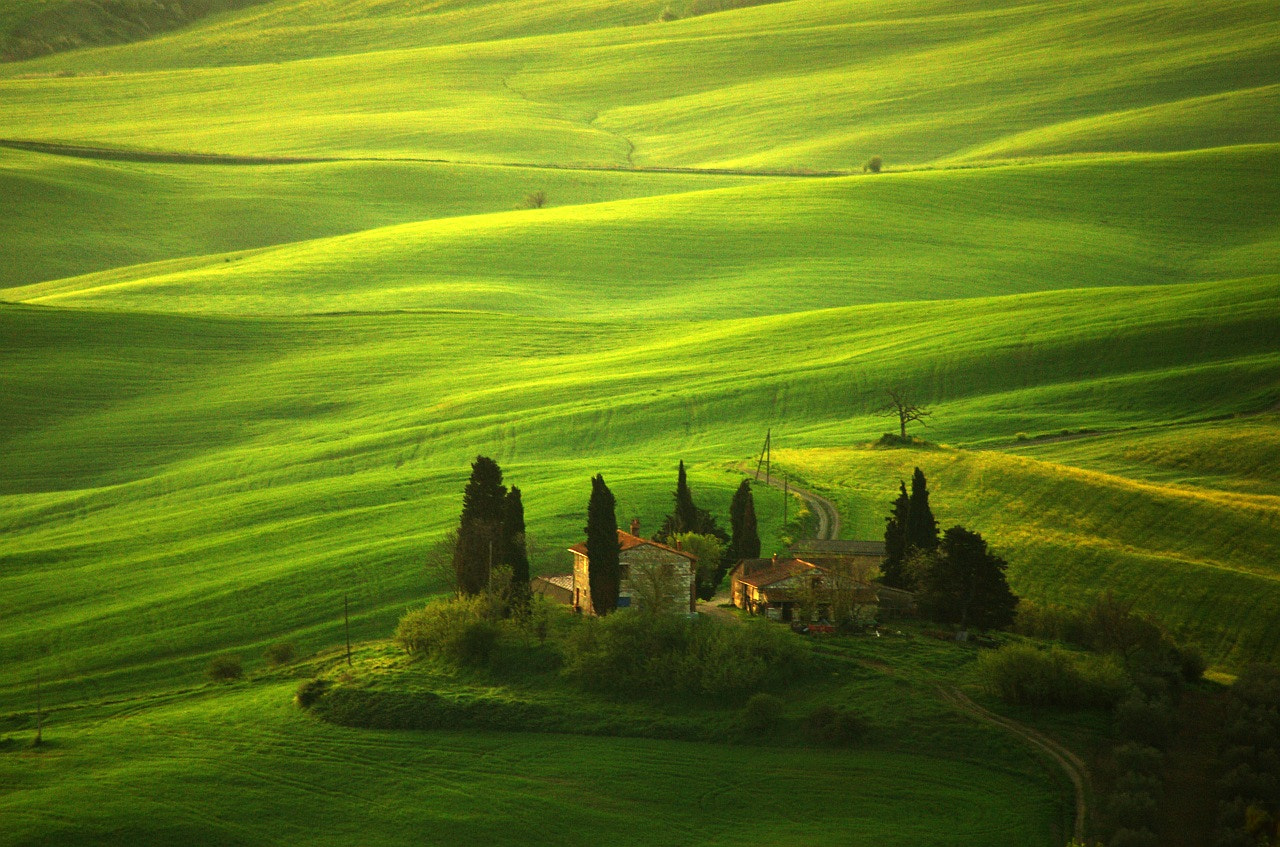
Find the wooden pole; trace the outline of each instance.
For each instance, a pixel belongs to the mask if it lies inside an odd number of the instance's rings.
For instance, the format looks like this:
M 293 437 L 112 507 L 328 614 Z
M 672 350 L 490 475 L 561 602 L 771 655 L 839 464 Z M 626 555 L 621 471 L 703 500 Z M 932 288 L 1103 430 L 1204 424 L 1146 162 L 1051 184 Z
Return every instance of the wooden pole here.
M 37 668 L 36 691 L 36 713 L 37 733 L 35 739 L 34 745 L 39 747 L 42 743 L 42 702 L 41 679 L 41 671 Z
M 349 666 L 352 664 L 350 635 L 349 630 L 349 603 L 348 596 L 344 594 L 344 628 L 346 644 L 346 659 Z

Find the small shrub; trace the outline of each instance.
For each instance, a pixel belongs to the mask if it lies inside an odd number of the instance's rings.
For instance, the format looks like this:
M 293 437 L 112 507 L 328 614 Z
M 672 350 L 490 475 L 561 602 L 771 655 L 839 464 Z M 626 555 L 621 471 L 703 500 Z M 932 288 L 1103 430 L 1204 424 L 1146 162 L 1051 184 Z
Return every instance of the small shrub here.
M 326 694 L 332 686 L 328 680 L 319 679 L 305 680 L 299 685 L 295 696 L 296 703 L 303 709 L 309 708 Z
M 1029 437 L 1028 433 L 1021 431 L 1015 434 L 1015 441 L 1020 442 L 1024 442 L 1028 441 L 1030 437 Z
M 410 655 L 427 654 L 456 665 L 475 666 L 488 664 L 497 646 L 499 631 L 498 625 L 482 615 L 481 600 L 454 599 L 450 601 L 433 603 L 421 609 L 407 613 L 400 621 L 393 639 Z
M 207 670 L 208 676 L 215 681 L 234 681 L 243 677 L 243 667 L 238 656 L 228 654 L 212 659 Z
M 747 702 L 744 711 L 744 723 L 747 729 L 753 732 L 768 732 L 774 730 L 780 722 L 784 706 L 783 701 L 778 697 L 763 693 L 754 694 Z
M 676 20 L 680 17 L 679 16 L 672 6 L 666 6 L 659 15 L 659 20 L 663 22 L 668 22 Z
M 860 719 L 851 713 L 828 705 L 819 705 L 810 712 L 805 721 L 804 728 L 806 736 L 813 743 L 838 745 L 851 743 L 862 737 L 866 731 L 866 726 Z
M 280 642 L 268 646 L 264 653 L 264 655 L 270 667 L 278 667 L 289 664 L 295 660 L 296 656 L 296 647 L 291 643 Z
M 883 164 L 882 158 L 879 156 L 873 156 L 863 165 L 863 172 L 877 173 L 881 172 Z
M 525 204 L 528 208 L 537 209 L 544 207 L 547 201 L 547 197 L 544 191 L 540 190 L 526 194 Z

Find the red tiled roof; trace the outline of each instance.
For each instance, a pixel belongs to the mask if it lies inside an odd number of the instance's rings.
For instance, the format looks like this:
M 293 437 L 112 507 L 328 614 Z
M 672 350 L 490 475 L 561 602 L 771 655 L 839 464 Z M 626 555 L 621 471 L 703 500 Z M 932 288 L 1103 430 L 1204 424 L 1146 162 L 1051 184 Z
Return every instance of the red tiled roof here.
M 696 561 L 697 557 L 685 551 L 676 549 L 652 540 L 642 538 L 619 529 L 618 536 L 621 553 L 643 545 L 648 545 L 677 554 L 692 561 Z M 586 542 L 581 542 L 567 549 L 572 552 L 587 556 Z
M 743 574 L 738 577 L 739 581 L 757 588 L 761 588 L 794 576 L 811 571 L 822 571 L 816 566 L 801 559 L 791 558 L 792 559 L 767 560 L 746 560 L 742 561 L 743 569 Z M 760 568 L 753 570 L 747 566 L 754 563 Z

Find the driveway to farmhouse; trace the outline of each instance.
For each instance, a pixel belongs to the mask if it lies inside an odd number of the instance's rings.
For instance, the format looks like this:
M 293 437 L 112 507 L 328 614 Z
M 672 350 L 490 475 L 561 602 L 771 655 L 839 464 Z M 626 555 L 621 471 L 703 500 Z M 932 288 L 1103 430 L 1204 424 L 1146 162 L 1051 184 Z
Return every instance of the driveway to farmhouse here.
M 829 500 L 819 495 L 774 477 L 766 476 L 765 483 L 780 490 L 784 489 L 798 496 L 805 501 L 811 511 L 817 518 L 818 523 L 814 539 L 819 540 L 835 540 L 839 538 L 840 528 L 840 518 L 836 506 Z M 738 468 L 744 472 L 751 473 L 745 465 Z

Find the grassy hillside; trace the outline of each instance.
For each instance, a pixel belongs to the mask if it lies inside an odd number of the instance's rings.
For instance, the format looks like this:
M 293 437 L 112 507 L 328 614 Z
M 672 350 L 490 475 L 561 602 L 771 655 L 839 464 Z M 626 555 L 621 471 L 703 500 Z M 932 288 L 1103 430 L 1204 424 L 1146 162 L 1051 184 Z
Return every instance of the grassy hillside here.
M 689 459 L 705 497 L 722 511 L 740 476 L 720 470 L 727 461 L 747 458 L 770 426 L 781 444 L 847 445 L 872 439 L 888 422 L 875 416 L 884 384 L 904 384 L 937 404 L 937 438 L 1008 442 L 1014 433 L 1176 420 L 1274 403 L 1280 388 L 1274 317 L 1280 290 L 1273 278 L 1243 283 L 1075 292 L 930 304 L 876 306 L 703 325 L 609 324 L 447 313 L 274 320 L 146 316 L 10 307 L 1 312 L 10 339 L 3 388 L 24 416 L 8 416 L 3 501 L 9 628 L 0 638 L 13 686 L 22 677 L 18 659 L 39 649 L 76 697 L 90 685 L 137 685 L 143 664 L 155 678 L 197 674 L 206 656 L 229 644 L 260 644 L 291 631 L 317 644 L 333 636 L 338 598 L 354 590 L 367 632 L 385 631 L 405 602 L 443 587 L 421 568 L 422 550 L 455 519 L 468 460 L 480 451 L 495 455 L 524 491 L 532 532 L 554 550 L 579 538 L 589 476 L 602 470 L 618 492 L 621 510 L 652 526 L 664 515 L 675 459 Z M 1030 505 L 987 528 L 1002 545 L 1043 536 L 1040 554 L 1015 557 L 1015 582 L 1032 597 L 1059 599 L 1095 582 L 1098 573 L 1034 575 L 1078 549 L 1105 548 L 1115 584 L 1141 585 L 1160 574 L 1162 591 L 1204 593 L 1223 578 L 1216 568 L 1184 568 L 1171 578 L 1166 561 L 1206 558 L 1252 523 L 1271 524 L 1270 506 L 1254 497 L 1245 516 L 1227 521 L 1243 495 L 1183 497 L 1119 480 L 1116 504 L 1096 499 L 1098 475 L 1054 465 L 1031 473 L 1046 502 L 1083 489 L 1069 518 Z M 1238 655 L 1225 632 L 1262 633 L 1269 616 L 1229 623 L 1206 612 L 1186 619 L 1218 658 L 1274 654 L 1278 645 L 1252 637 Z M 1126 537 L 1107 515 L 1132 513 L 1135 504 L 1182 517 Z M 1227 559 L 1232 570 L 1273 576 L 1265 533 Z M 975 469 L 939 485 L 1002 515 Z M 865 480 L 884 499 L 903 470 L 891 451 Z M 824 451 L 816 465 L 795 465 L 813 480 L 827 480 L 844 459 Z M 1010 474 L 1034 461 L 1005 459 L 999 496 L 1022 497 Z M 853 505 L 851 526 L 874 530 L 880 512 Z M 782 503 L 762 495 L 766 527 L 775 526 Z
M 696 191 L 618 202 L 432 220 L 299 243 L 250 254 L 214 255 L 11 289 L 7 299 L 62 305 L 252 314 L 445 308 L 556 316 L 602 317 L 626 308 L 688 320 L 805 310 L 860 303 L 976 296 L 1100 285 L 1154 284 L 1220 278 L 1280 269 L 1280 172 L 1272 167 L 1278 148 L 1267 146 L 1189 154 L 817 180 L 793 180 L 714 191 Z M 620 192 L 635 177 L 634 191 L 698 186 L 696 178 L 611 176 Z M 485 187 L 510 204 L 520 189 L 490 180 Z M 543 173 L 499 171 L 500 177 L 536 186 Z M 318 168 L 341 170 L 352 165 L 284 166 L 282 180 Z
M 6 198 L 8 212 L 0 221 L 0 296 L 12 299 L 4 288 L 166 259 L 203 256 L 357 232 L 396 224 L 508 211 L 523 207 L 530 192 L 544 191 L 548 207 L 584 204 L 650 195 L 673 194 L 751 182 L 748 177 L 579 171 L 456 165 L 421 162 L 332 162 L 292 165 L 197 165 L 98 160 L 0 149 L 0 190 Z
M 424 840 L 595 843 L 639 830 L 650 844 L 784 843 L 1045 844 L 1060 842 L 1058 785 L 1007 741 L 959 724 L 934 687 L 965 682 L 965 666 L 933 653 L 864 657 L 838 697 L 879 713 L 883 737 L 856 753 L 614 738 L 340 730 L 293 711 L 285 673 L 226 688 L 203 685 L 209 657 L 235 651 L 256 671 L 265 645 L 287 639 L 308 653 L 340 643 L 345 599 L 356 640 L 385 637 L 404 609 L 448 589 L 427 551 L 456 520 L 469 460 L 492 454 L 524 494 L 537 571 L 565 570 L 564 546 L 581 538 L 590 475 L 603 473 L 619 499 L 619 516 L 654 528 L 668 510 L 676 460 L 687 460 L 697 501 L 724 516 L 741 470 L 771 428 L 776 464 L 838 501 L 848 536 L 876 536 L 897 480 L 918 464 L 929 474 L 940 519 L 981 530 L 1008 559 L 1013 587 L 1032 599 L 1080 605 L 1104 588 L 1134 597 L 1226 669 L 1279 655 L 1277 402 L 1280 398 L 1280 10 L 1261 0 L 1075 2 L 793 0 L 703 15 L 710 3 L 644 3 L 616 0 L 277 0 L 215 15 L 164 35 L 0 65 L 0 433 L 0 733 L 27 737 L 34 671 L 56 711 L 52 746 L 38 755 L 0 739 L 0 843 L 124 841 L 253 843 Z M 930 450 L 874 450 L 890 385 L 933 408 Z M 766 551 L 781 544 L 782 494 L 756 490 Z M 0 1 L 0 41 L 56 5 Z M 13 148 L 26 141 L 117 150 L 112 160 Z M 190 153 L 315 161 L 247 164 L 193 159 Z M 80 31 L 52 16 L 50 46 L 71 46 Z M 789 799 L 762 803 L 761 773 Z M 603 784 L 606 798 L 582 812 L 581 795 Z M 870 156 L 884 156 L 886 173 L 859 173 Z M 532 191 L 545 191 L 548 208 L 522 208 Z M 793 712 L 814 692 L 788 692 Z M 360 647 L 371 668 L 391 659 Z
M 1263 0 L 1193 4 L 1172 0 L 1038 4 L 912 2 L 893 4 L 798 0 L 666 23 L 615 26 L 656 17 L 660 9 L 523 0 L 448 10 L 443 19 L 397 4 L 354 8 L 317 1 L 256 6 L 237 19 L 134 45 L 81 52 L 0 68 L 0 119 L 8 136 L 178 150 L 254 154 L 293 153 L 431 157 L 466 161 L 855 169 L 874 153 L 897 165 L 1051 152 L 1180 150 L 1277 140 L 1269 115 L 1280 65 L 1280 12 Z

